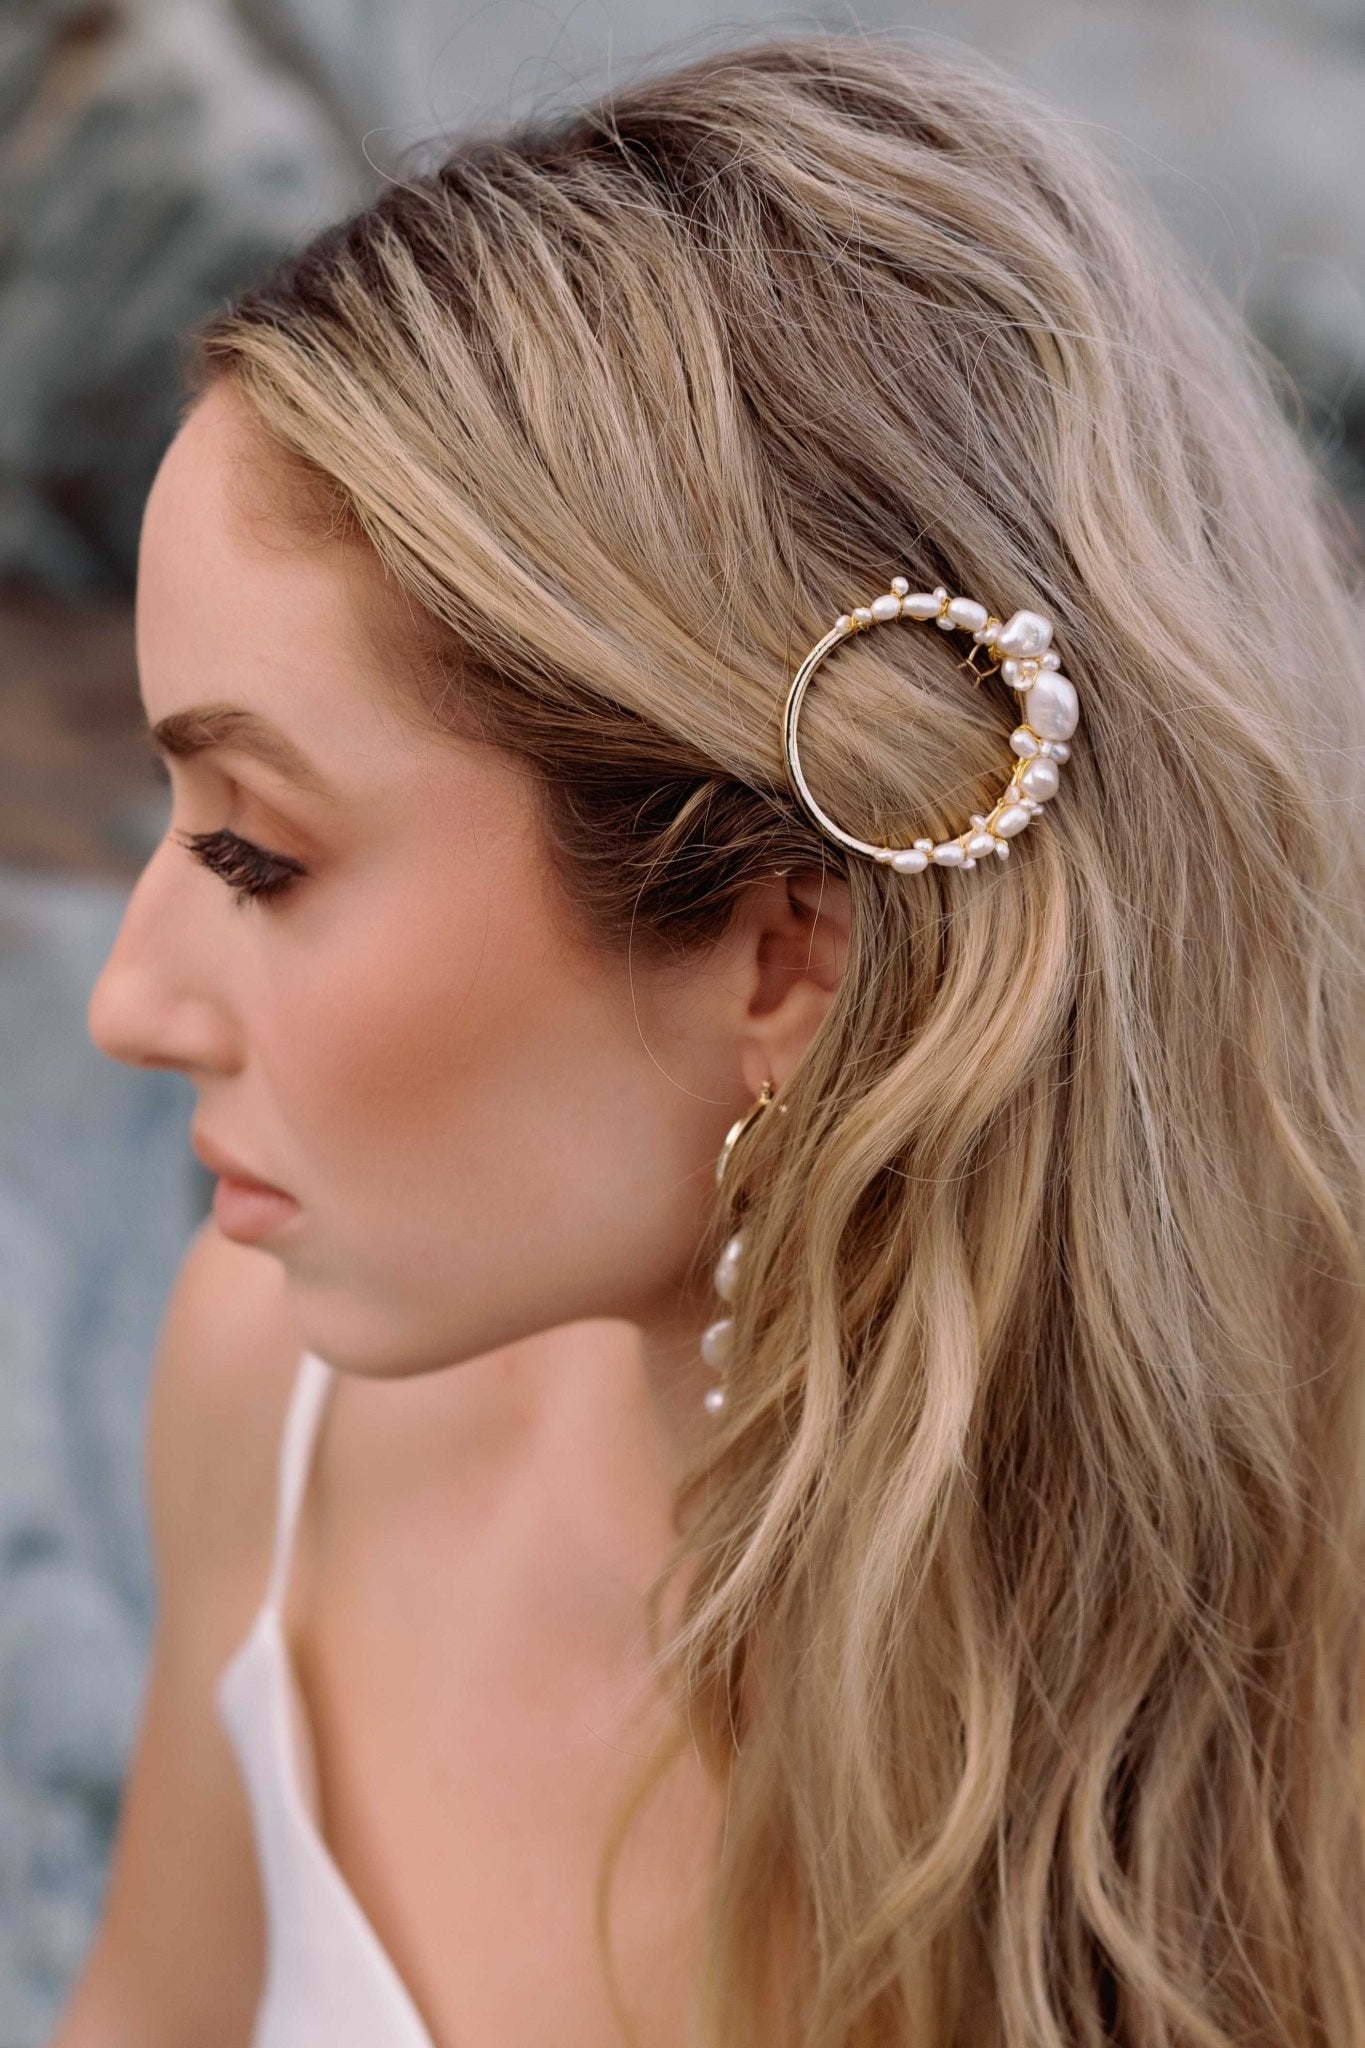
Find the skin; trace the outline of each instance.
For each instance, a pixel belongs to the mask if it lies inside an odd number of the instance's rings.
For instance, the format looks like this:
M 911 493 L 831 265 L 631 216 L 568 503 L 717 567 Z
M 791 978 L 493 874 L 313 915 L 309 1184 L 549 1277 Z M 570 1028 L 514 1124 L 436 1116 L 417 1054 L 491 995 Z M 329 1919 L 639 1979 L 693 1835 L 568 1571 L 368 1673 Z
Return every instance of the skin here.
M 587 951 L 569 936 L 549 861 L 532 825 L 528 770 L 487 747 L 416 733 L 383 703 L 357 608 L 367 567 L 355 552 L 264 545 L 245 528 L 233 468 L 256 458 L 239 398 L 219 384 L 191 411 L 162 462 L 145 509 L 138 574 L 137 652 L 147 722 L 211 701 L 246 706 L 285 730 L 336 794 L 324 799 L 227 747 L 171 763 L 172 823 L 139 879 L 88 1008 L 92 1041 L 115 1060 L 183 1071 L 199 1091 L 194 1123 L 302 1205 L 300 1218 L 261 1248 L 282 1262 L 300 1335 L 342 1372 L 371 1378 L 431 1372 L 580 1318 L 622 1318 L 638 1328 L 661 1423 L 680 1450 L 709 1375 L 694 1350 L 714 1297 L 684 1289 L 724 1131 L 770 1077 L 779 1089 L 833 996 L 846 946 L 846 897 L 832 880 L 795 873 L 755 887 L 724 941 L 679 973 Z M 275 901 L 241 903 L 172 836 L 226 826 L 309 870 Z
M 339 1374 L 299 1543 L 289 1626 L 314 1731 L 331 1850 L 440 2039 L 542 2040 L 550 2016 L 564 2045 L 608 2039 L 587 1908 L 600 1834 L 640 1740 L 622 1735 L 646 1668 L 639 1596 L 671 1546 L 671 1487 L 707 1429 L 698 1334 L 719 1308 L 707 1280 L 688 1282 L 724 1133 L 770 1078 L 779 1092 L 833 998 L 847 950 L 847 891 L 815 870 L 753 884 L 716 947 L 666 971 L 590 949 L 573 934 L 532 815 L 528 770 L 483 745 L 416 731 L 386 703 L 367 619 L 384 594 L 369 559 L 353 548 L 268 544 L 244 517 L 238 484 L 263 457 L 239 398 L 223 383 L 190 411 L 161 464 L 143 516 L 137 598 L 137 657 L 148 725 L 209 702 L 244 707 L 286 733 L 328 788 L 308 791 L 232 746 L 170 761 L 173 815 L 136 886 L 88 1007 L 89 1035 L 114 1060 L 184 1072 L 198 1092 L 194 1125 L 300 1203 L 298 1215 L 252 1254 L 278 1262 L 292 1328 Z M 627 1969 L 661 2043 L 674 2038 L 683 1991 L 668 1919 L 704 1795 L 694 1776 L 660 1806 L 634 1853 Z M 178 838 L 226 826 L 306 869 L 279 898 L 242 902 Z M 526 1912 L 538 1913 L 544 1985 L 526 1968 Z M 471 1933 L 458 1983 L 449 1974 L 451 1913 Z

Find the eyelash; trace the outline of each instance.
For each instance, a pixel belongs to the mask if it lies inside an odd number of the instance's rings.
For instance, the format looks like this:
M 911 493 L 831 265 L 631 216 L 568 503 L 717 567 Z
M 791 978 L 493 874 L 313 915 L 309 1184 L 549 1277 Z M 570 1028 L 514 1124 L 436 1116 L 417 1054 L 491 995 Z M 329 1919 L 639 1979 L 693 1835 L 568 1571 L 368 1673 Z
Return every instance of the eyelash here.
M 273 854 L 223 827 L 209 832 L 191 833 L 179 832 L 174 836 L 192 855 L 232 888 L 239 907 L 252 899 L 275 900 L 287 892 L 308 870 L 288 856 Z

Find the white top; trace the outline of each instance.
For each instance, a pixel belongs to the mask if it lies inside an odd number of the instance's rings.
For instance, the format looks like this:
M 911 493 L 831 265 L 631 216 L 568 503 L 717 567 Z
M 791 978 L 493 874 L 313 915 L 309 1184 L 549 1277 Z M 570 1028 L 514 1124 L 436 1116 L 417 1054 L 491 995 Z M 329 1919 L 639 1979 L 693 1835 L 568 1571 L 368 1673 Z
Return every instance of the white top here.
M 272 1568 L 265 1598 L 245 1639 L 220 1673 L 214 1689 L 214 1708 L 230 1738 L 249 1800 L 266 1911 L 266 1977 L 249 2048 L 435 2048 L 402 1980 L 333 1860 L 320 1832 L 315 1760 L 309 1728 L 282 1626 L 281 1614 L 293 1539 L 317 1430 L 335 1374 L 319 1356 L 302 1353 L 281 1436 Z

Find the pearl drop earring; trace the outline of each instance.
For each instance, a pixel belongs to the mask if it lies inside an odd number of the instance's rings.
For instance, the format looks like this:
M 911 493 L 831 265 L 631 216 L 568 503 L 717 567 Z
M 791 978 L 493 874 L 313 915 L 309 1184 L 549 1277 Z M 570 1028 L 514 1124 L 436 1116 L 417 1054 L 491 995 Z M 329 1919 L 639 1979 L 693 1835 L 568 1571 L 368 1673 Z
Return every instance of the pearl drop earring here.
M 718 1375 L 723 1375 L 732 1358 L 733 1317 L 723 1314 L 708 1325 L 702 1334 L 699 1347 L 703 1360 Z M 743 1232 L 735 1231 L 726 1242 L 713 1271 L 713 1285 L 722 1302 L 728 1305 L 734 1299 L 738 1285 L 743 1249 Z M 729 1128 L 716 1164 L 716 1185 L 721 1186 L 736 1143 L 746 1129 L 773 1102 L 774 1090 L 771 1080 L 766 1080 L 755 1103 Z M 721 1383 L 706 1392 L 703 1401 L 704 1410 L 713 1415 L 719 1414 L 726 1404 L 726 1391 Z M 785 1113 L 787 1104 L 777 1104 L 779 1112 Z
M 702 1358 L 718 1375 L 723 1374 L 730 1361 L 733 1318 L 724 1314 L 705 1329 L 700 1340 Z M 738 1281 L 743 1245 L 742 1233 L 736 1232 L 727 1241 L 713 1270 L 713 1285 L 721 1300 L 728 1305 L 733 1300 Z M 725 1406 L 725 1388 L 719 1384 L 706 1391 L 703 1404 L 708 1413 L 718 1414 Z

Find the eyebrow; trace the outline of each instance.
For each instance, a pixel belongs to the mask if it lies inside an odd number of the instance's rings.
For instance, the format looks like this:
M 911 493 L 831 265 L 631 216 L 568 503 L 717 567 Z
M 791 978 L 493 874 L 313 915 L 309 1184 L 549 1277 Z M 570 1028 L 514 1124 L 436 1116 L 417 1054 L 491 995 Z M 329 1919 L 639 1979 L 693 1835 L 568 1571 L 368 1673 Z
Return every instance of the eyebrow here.
M 335 797 L 335 793 L 300 749 L 279 727 L 248 709 L 224 703 L 212 703 L 168 714 L 147 732 L 148 741 L 155 753 L 183 760 L 216 748 L 229 749 L 255 758 L 301 788 L 321 797 Z

